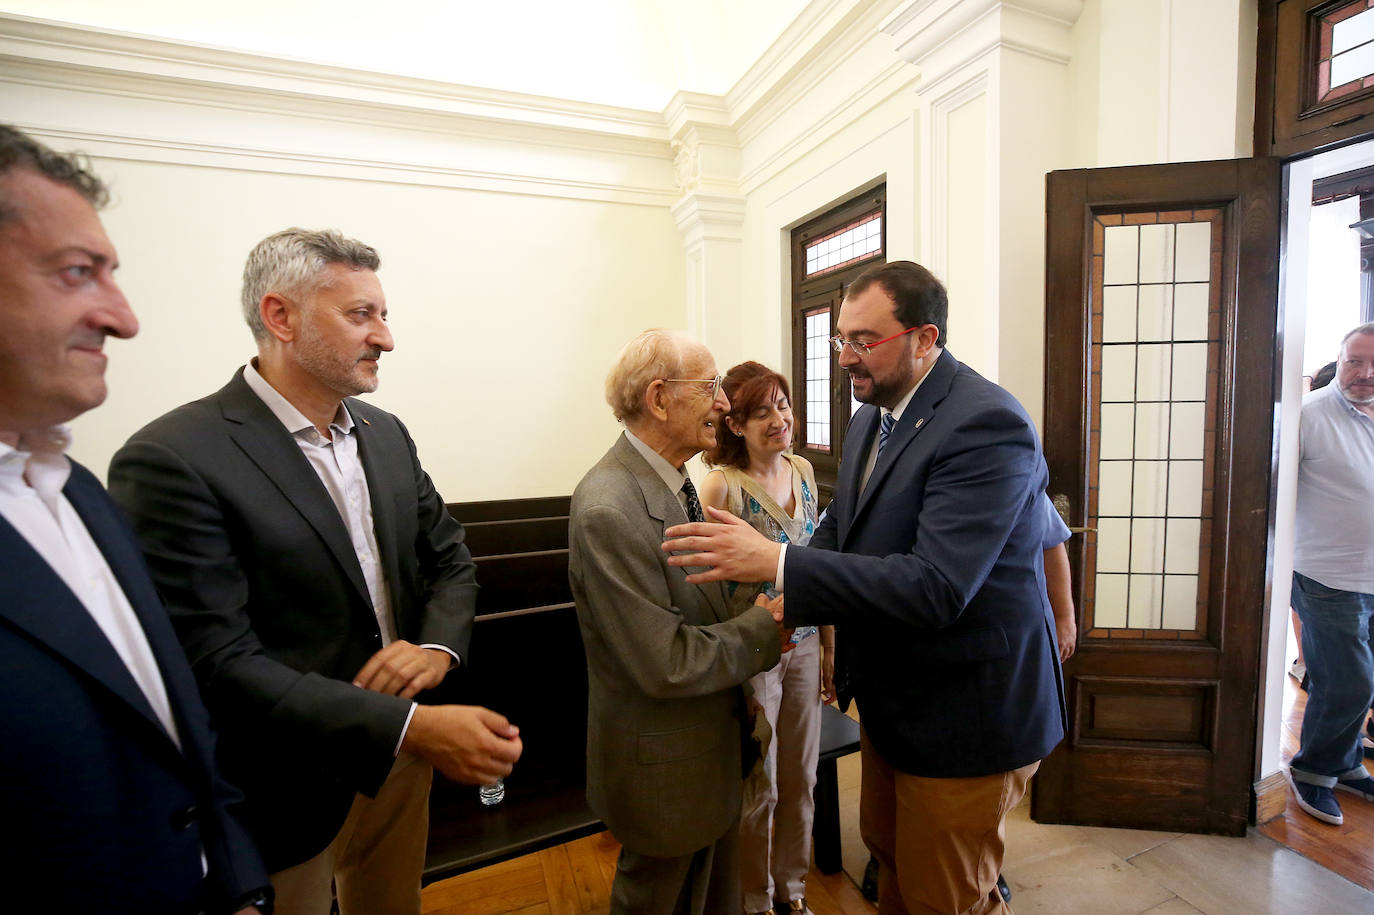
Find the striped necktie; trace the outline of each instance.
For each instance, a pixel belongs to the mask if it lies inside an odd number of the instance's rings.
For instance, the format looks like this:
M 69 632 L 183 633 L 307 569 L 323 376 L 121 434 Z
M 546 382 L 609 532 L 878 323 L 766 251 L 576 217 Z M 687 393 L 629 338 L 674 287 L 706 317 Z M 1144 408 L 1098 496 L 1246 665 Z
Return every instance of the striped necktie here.
M 689 519 L 694 522 L 704 522 L 704 516 L 697 492 L 689 476 L 684 482 L 681 491 L 685 494 Z
M 890 412 L 885 412 L 882 417 L 879 434 L 878 455 L 880 455 L 887 443 L 890 435 L 895 425 L 895 415 Z

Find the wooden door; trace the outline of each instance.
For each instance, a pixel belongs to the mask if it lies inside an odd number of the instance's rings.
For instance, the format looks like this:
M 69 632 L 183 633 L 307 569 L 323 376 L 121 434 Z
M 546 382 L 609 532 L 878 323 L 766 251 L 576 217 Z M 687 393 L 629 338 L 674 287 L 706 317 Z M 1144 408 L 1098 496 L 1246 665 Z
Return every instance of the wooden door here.
M 1053 494 L 1067 507 L 1070 526 L 1088 529 L 1069 540 L 1080 623 L 1077 652 L 1065 667 L 1070 734 L 1040 768 L 1031 813 L 1037 821 L 1241 835 L 1247 824 L 1255 753 L 1261 640 L 1268 599 L 1267 574 L 1276 391 L 1281 170 L 1276 158 L 1054 172 L 1048 177 L 1045 449 Z

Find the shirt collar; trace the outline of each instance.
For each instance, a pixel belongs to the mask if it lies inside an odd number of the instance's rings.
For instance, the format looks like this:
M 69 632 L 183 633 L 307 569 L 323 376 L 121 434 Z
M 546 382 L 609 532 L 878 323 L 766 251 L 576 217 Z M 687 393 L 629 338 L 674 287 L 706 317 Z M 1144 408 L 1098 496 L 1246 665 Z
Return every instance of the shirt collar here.
M 881 414 L 892 413 L 894 417 L 894 422 L 900 420 L 902 415 L 913 398 L 915 393 L 930 373 L 929 368 L 916 382 L 913 386 L 891 411 L 886 408 L 881 408 Z
M 687 476 L 685 469 L 675 468 L 664 458 L 626 428 L 624 434 L 629 442 L 663 481 L 668 488 L 675 493 L 680 491 Z
M 71 464 L 65 453 L 70 446 L 72 438 L 69 426 L 57 425 L 46 429 L 21 434 L 16 447 L 0 441 L 0 471 L 21 478 L 47 502 L 51 503 L 61 492 L 70 476 Z
M 244 368 L 244 379 L 252 391 L 256 394 L 283 425 L 289 433 L 295 435 L 305 432 L 318 432 L 311 421 L 307 418 L 278 391 L 262 377 L 256 368 L 254 358 Z M 346 435 L 352 432 L 355 423 L 342 401 L 330 426 Z
M 1331 390 L 1329 396 L 1336 400 L 1351 416 L 1360 419 L 1368 420 L 1370 417 L 1353 404 L 1341 391 L 1334 380 L 1326 386 Z

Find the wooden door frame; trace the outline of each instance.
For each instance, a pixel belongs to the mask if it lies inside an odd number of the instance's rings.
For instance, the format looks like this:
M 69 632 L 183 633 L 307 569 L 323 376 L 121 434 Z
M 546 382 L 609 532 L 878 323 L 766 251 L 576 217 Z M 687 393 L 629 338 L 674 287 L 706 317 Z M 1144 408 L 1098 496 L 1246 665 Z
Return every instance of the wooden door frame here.
M 1068 406 L 1054 378 L 1075 377 L 1081 387 L 1088 383 L 1091 339 L 1082 330 L 1082 307 L 1054 309 L 1053 302 L 1087 302 L 1091 280 L 1083 257 L 1091 239 L 1089 203 L 1097 211 L 1197 207 L 1212 203 L 1226 206 L 1227 243 L 1221 257 L 1222 296 L 1234 295 L 1239 303 L 1260 303 L 1254 317 L 1223 311 L 1223 364 L 1219 366 L 1218 435 L 1229 461 L 1217 470 L 1215 523 L 1225 522 L 1226 544 L 1265 543 L 1260 555 L 1222 556 L 1211 582 L 1213 593 L 1224 594 L 1229 611 L 1224 628 L 1220 613 L 1209 615 L 1205 641 L 1172 649 L 1178 676 L 1196 667 L 1188 652 L 1209 648 L 1215 653 L 1215 682 L 1244 692 L 1225 697 L 1224 708 L 1213 709 L 1212 759 L 1225 761 L 1211 768 L 1207 810 L 1193 826 L 1200 831 L 1242 834 L 1250 818 L 1263 676 L 1262 648 L 1267 642 L 1273 544 L 1274 405 L 1282 368 L 1279 358 L 1278 259 L 1244 271 L 1239 269 L 1241 249 L 1278 251 L 1280 221 L 1262 214 L 1279 212 L 1282 166 L 1276 158 L 1054 172 L 1047 181 L 1083 217 L 1077 231 L 1050 232 L 1047 238 L 1047 354 L 1045 433 L 1053 490 L 1073 494 L 1071 525 L 1083 526 L 1088 480 L 1086 453 L 1089 405 L 1079 393 Z M 1064 811 L 1069 767 L 1044 767 L 1063 776 L 1039 779 L 1031 813 L 1039 819 L 1046 810 Z M 1066 668 L 1068 682 L 1079 660 L 1105 647 L 1085 639 Z M 1069 542 L 1081 606 L 1083 543 Z M 1216 180 L 1221 172 L 1231 175 L 1229 191 Z M 1069 683 L 1071 716 L 1077 704 L 1073 684 Z M 1168 192 L 1161 193 L 1157 184 L 1167 176 Z M 1238 190 L 1263 186 L 1267 191 Z

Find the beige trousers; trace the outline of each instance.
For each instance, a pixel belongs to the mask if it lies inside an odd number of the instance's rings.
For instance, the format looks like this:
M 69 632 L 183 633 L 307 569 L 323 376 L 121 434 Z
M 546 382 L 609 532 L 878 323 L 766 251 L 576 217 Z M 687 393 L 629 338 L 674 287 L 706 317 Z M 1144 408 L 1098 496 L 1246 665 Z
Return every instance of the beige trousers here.
M 750 678 L 754 700 L 760 704 L 773 732 L 763 771 L 745 781 L 740 828 L 740 865 L 744 912 L 755 913 L 771 911 L 775 899 L 783 901 L 804 897 L 811 856 L 811 836 L 821 720 L 820 681 L 820 638 L 818 634 L 803 640 L 773 668 Z
M 1024 795 L 1039 762 L 1008 772 L 970 778 L 925 778 L 896 771 L 880 757 L 861 730 L 862 773 L 860 827 L 864 842 L 880 863 L 878 915 L 982 915 L 1011 912 L 995 886 L 1005 855 L 1005 817 Z
M 340 915 L 419 915 L 420 891 L 428 831 L 428 801 L 433 772 L 430 764 L 409 753 L 401 753 L 375 799 L 358 794 L 338 834 L 326 849 L 307 861 L 270 875 L 276 898 L 276 915 L 329 915 L 332 901 L 331 882 L 337 891 Z

